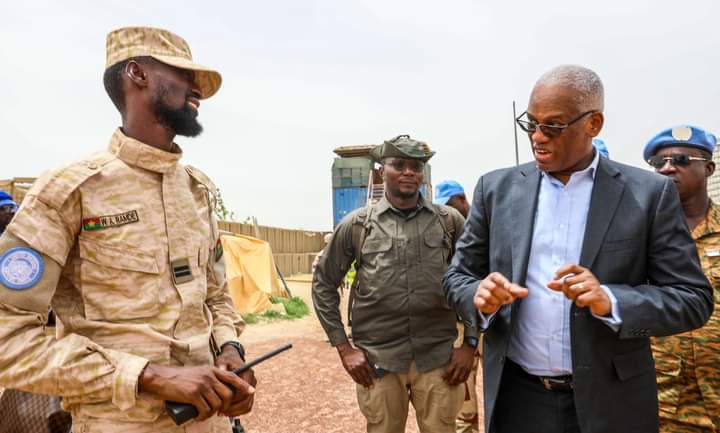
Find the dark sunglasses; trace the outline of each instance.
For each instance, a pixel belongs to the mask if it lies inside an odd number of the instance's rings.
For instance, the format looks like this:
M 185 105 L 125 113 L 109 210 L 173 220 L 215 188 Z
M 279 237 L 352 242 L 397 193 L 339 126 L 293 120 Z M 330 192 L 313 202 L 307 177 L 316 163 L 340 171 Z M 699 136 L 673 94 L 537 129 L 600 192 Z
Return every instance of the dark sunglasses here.
M 423 172 L 424 168 L 424 162 L 416 160 L 392 159 L 385 162 L 385 164 L 390 165 L 394 170 L 402 173 L 408 168 L 415 173 L 419 173 Z
M 559 136 L 566 129 L 587 115 L 597 112 L 599 110 L 591 110 L 581 114 L 577 117 L 565 124 L 553 125 L 540 124 L 528 119 L 521 119 L 522 117 L 528 115 L 527 111 L 523 112 L 516 120 L 517 123 L 523 131 L 529 134 L 533 134 L 539 129 L 547 138 L 554 138 Z
M 685 154 L 673 154 L 670 156 L 654 155 L 647 160 L 647 163 L 656 169 L 659 169 L 665 166 L 668 161 L 674 166 L 688 166 L 691 162 L 696 161 L 709 161 L 708 158 L 692 156 Z

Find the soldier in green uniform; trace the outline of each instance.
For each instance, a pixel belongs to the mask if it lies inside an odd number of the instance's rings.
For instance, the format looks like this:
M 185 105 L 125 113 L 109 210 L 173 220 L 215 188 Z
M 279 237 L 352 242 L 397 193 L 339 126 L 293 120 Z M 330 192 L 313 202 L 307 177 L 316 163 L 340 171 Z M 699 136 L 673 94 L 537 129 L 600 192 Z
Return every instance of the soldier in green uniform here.
M 380 170 L 385 186 L 385 195 L 377 204 L 356 210 L 345 217 L 337 227 L 314 273 L 312 292 L 316 313 L 332 345 L 337 348 L 344 368 L 356 383 L 358 403 L 366 419 L 368 433 L 404 433 L 410 401 L 414 406 L 420 431 L 424 433 L 454 433 L 456 416 L 463 402 L 465 382 L 471 370 L 475 348 L 465 345 L 453 350 L 453 342 L 457 336 L 455 312 L 448 307 L 443 295 L 441 282 L 454 248 L 454 241 L 463 231 L 464 219 L 454 208 L 430 203 L 418 192 L 423 179 L 424 164 L 434 153 L 424 144 L 405 135 L 386 141 L 372 150 L 371 155 L 381 165 Z M 354 259 L 358 265 L 356 283 L 351 291 L 353 345 L 349 341 L 340 319 L 338 287 Z M 466 335 L 477 335 L 477 329 L 466 329 Z
M 645 160 L 659 173 L 673 178 L 678 190 L 686 219 L 696 243 L 704 273 L 714 288 L 715 311 L 704 327 L 682 334 L 654 339 L 653 345 L 658 385 L 661 433 L 720 433 L 720 328 L 720 207 L 710 200 L 707 190 L 707 179 L 713 174 L 715 167 L 712 156 L 716 143 L 716 137 L 699 128 L 688 125 L 664 130 L 647 143 L 644 153 Z

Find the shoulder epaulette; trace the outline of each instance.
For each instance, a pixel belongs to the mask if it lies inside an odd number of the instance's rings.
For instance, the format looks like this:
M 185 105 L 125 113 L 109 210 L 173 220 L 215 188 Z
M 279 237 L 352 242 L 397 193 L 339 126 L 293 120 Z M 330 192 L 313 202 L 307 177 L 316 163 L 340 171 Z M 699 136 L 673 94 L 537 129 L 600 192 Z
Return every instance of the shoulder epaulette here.
M 200 170 L 192 166 L 188 165 L 184 167 L 189 176 L 195 180 L 198 183 L 202 185 L 209 191 L 212 196 L 217 196 L 217 189 L 214 183 L 210 179 L 207 175 Z
M 439 215 L 448 215 L 450 212 L 447 207 L 447 206 L 444 205 L 434 204 L 434 206 L 436 210 Z
M 354 215 L 352 222 L 353 224 L 364 225 L 367 218 L 368 212 L 368 207 L 362 207 L 357 210 Z
M 37 183 L 38 190 L 30 192 L 35 194 L 39 200 L 55 209 L 60 209 L 74 191 L 78 189 L 83 183 L 101 171 L 103 167 L 116 158 L 115 155 L 105 152 L 101 152 L 84 159 L 76 161 L 58 170 L 53 171 L 48 174 L 49 178 L 45 179 L 39 179 Z

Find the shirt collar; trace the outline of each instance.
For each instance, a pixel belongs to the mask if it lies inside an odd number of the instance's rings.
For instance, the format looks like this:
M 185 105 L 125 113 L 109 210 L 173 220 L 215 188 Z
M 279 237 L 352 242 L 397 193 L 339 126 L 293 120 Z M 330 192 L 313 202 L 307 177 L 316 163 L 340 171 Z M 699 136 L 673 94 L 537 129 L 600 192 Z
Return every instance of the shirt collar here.
M 710 200 L 707 213 L 705 219 L 693 229 L 691 234 L 693 239 L 697 240 L 705 236 L 720 233 L 720 208 L 711 200 Z
M 590 165 L 584 169 L 576 172 L 572 173 L 571 177 L 589 176 L 593 181 L 596 174 L 598 165 L 599 165 L 600 153 L 595 149 L 593 149 L 594 155 L 593 159 Z M 541 170 L 541 175 L 551 181 L 560 181 L 555 178 L 547 173 Z
M 119 127 L 113 135 L 108 148 L 109 152 L 115 155 L 120 159 L 128 164 L 159 173 L 166 173 L 172 170 L 176 165 L 182 156 L 182 151 L 177 144 L 173 144 L 173 149 L 178 152 L 169 152 L 161 150 L 132 138 L 127 137 Z
M 374 211 L 378 213 L 376 214 L 381 214 L 386 211 L 390 209 L 399 212 L 390 202 L 384 194 L 383 196 L 377 204 Z M 425 199 L 422 193 L 420 193 L 418 202 L 417 209 L 425 208 L 431 211 L 433 211 L 431 203 Z

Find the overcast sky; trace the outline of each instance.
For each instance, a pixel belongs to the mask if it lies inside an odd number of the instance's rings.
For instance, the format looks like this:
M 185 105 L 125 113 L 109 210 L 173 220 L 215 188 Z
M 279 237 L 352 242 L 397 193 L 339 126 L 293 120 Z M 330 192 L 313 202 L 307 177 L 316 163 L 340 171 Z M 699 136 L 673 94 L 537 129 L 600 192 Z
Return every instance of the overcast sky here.
M 449 178 L 457 179 L 471 192 L 480 174 L 514 163 L 512 99 L 523 112 L 533 83 L 546 70 L 561 63 L 577 63 L 594 69 L 604 81 L 606 93 L 604 137 L 613 159 L 642 167 L 642 145 L 660 129 L 688 122 L 720 133 L 720 16 L 720 2 L 709 0 L 608 0 L 600 2 L 563 1 L 277 0 L 249 1 L 27 1 L 3 1 L 0 5 L 0 79 L 4 87 L 0 120 L 2 138 L 0 178 L 34 176 L 105 147 L 120 118 L 102 88 L 106 34 L 113 29 L 134 24 L 169 28 L 189 41 L 195 60 L 221 71 L 224 84 L 217 95 L 201 104 L 199 117 L 206 130 L 198 139 L 177 138 L 185 152 L 183 162 L 205 170 L 222 190 L 227 204 L 241 219 L 254 214 L 262 225 L 328 230 L 332 227 L 331 181 L 332 149 L 341 145 L 378 143 L 403 132 L 425 141 L 438 153 L 432 160 L 433 182 Z M 531 160 L 526 136 L 520 136 L 520 161 Z

